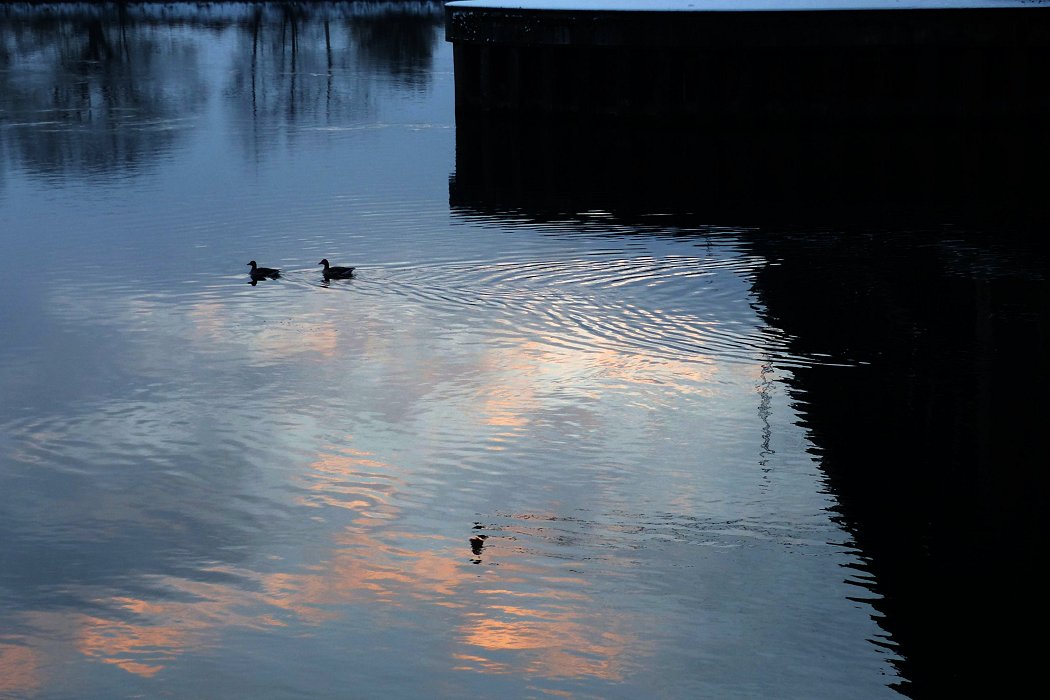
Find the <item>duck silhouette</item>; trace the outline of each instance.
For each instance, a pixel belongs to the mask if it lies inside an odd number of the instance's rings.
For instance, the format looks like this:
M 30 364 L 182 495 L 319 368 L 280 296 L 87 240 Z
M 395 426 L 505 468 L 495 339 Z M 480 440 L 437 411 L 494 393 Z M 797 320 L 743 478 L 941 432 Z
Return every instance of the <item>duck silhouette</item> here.
M 329 262 L 326 258 L 321 260 L 318 264 L 323 266 L 322 272 L 325 279 L 351 278 L 353 271 L 357 268 L 353 267 L 330 266 Z
M 250 275 L 253 282 L 265 279 L 276 279 L 280 277 L 280 270 L 274 268 L 258 267 L 256 261 L 253 260 L 246 264 L 251 266 Z

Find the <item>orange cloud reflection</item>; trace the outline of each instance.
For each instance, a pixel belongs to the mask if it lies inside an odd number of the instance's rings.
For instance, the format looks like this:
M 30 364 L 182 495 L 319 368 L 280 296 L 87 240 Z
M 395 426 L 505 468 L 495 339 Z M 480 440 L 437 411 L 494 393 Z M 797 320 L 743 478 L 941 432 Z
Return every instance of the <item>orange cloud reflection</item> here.
M 359 516 L 336 536 L 328 560 L 309 571 L 271 575 L 262 578 L 267 600 L 310 622 L 319 623 L 330 618 L 341 604 L 374 603 L 410 610 L 432 604 L 460 612 L 455 636 L 464 647 L 451 654 L 452 669 L 493 674 L 525 673 L 540 678 L 556 679 L 592 677 L 615 682 L 624 677 L 631 658 L 642 651 L 642 643 L 629 631 L 631 622 L 596 604 L 584 577 L 568 574 L 559 567 L 550 568 L 547 561 L 535 561 L 536 552 L 523 553 L 516 547 L 501 549 L 499 537 L 487 539 L 487 556 L 499 556 L 501 566 L 489 568 L 481 586 L 476 566 L 467 563 L 468 544 L 435 535 L 422 535 L 394 527 L 400 516 L 395 493 L 402 483 L 386 475 L 397 470 L 363 451 L 331 446 L 317 457 L 305 479 L 309 493 L 304 502 L 311 506 L 351 509 Z M 494 393 L 483 410 L 490 416 L 498 415 L 502 400 Z M 521 522 L 502 531 L 528 537 L 537 533 Z
M 41 683 L 39 667 L 39 660 L 37 652 L 29 647 L 0 643 L 0 696 L 7 697 L 22 697 L 35 693 L 39 688 Z
M 108 616 L 78 613 L 36 612 L 27 615 L 31 624 L 50 639 L 70 639 L 75 649 L 84 656 L 119 668 L 129 673 L 146 678 L 153 677 L 179 656 L 209 643 L 222 630 L 229 627 L 265 629 L 283 624 L 261 610 L 272 610 L 264 596 L 232 585 L 161 577 L 156 582 L 170 592 L 170 599 L 152 600 L 120 597 L 98 600 L 100 607 L 113 609 L 113 614 Z M 234 576 L 240 572 L 220 571 Z
M 310 494 L 299 500 L 300 505 L 315 507 L 328 506 L 375 514 L 389 510 L 388 500 L 400 482 L 395 478 L 388 476 L 393 470 L 389 465 L 373 458 L 371 454 L 350 448 L 333 448 L 329 451 L 321 453 L 311 465 L 311 470 L 304 478 L 305 488 Z
M 641 651 L 639 642 L 630 634 L 619 630 L 620 624 L 616 617 L 590 610 L 585 604 L 578 607 L 552 606 L 551 599 L 541 596 L 534 608 L 501 604 L 494 601 L 472 614 L 458 629 L 462 643 L 476 648 L 470 652 L 457 654 L 455 658 L 461 662 L 459 669 L 493 674 L 522 673 L 550 679 L 591 677 L 616 682 L 624 679 L 629 659 Z M 528 598 L 536 598 L 535 593 L 529 593 Z M 554 592 L 555 599 L 561 596 Z
M 144 677 L 151 677 L 164 668 L 166 662 L 182 651 L 186 643 L 185 631 L 172 627 L 144 625 L 90 616 L 81 616 L 80 621 L 81 625 L 76 645 L 81 652 L 88 656 L 116 666 L 130 673 Z
M 332 548 L 323 563 L 299 572 L 284 572 L 263 576 L 261 580 L 267 603 L 292 613 L 304 621 L 317 624 L 333 617 L 333 607 L 360 602 L 376 602 L 401 608 L 423 600 L 449 607 L 455 607 L 456 590 L 471 576 L 463 561 L 463 544 L 455 544 L 442 537 L 401 531 L 392 526 L 399 518 L 399 510 L 393 503 L 396 492 L 403 484 L 393 475 L 397 470 L 366 452 L 347 447 L 330 446 L 313 461 L 310 471 L 302 478 L 306 493 L 299 502 L 303 505 L 316 508 L 328 507 L 354 511 L 356 518 L 333 537 Z
M 85 657 L 144 678 L 155 678 L 181 656 L 220 644 L 225 631 L 235 628 L 266 632 L 287 625 L 330 625 L 348 614 L 348 605 L 366 606 L 381 621 L 388 612 L 394 623 L 436 613 L 451 618 L 446 636 L 449 669 L 486 674 L 524 674 L 537 679 L 593 678 L 616 682 L 626 677 L 632 659 L 644 652 L 631 613 L 616 614 L 596 599 L 590 578 L 566 568 L 564 557 L 545 550 L 544 525 L 557 518 L 557 512 L 508 516 L 509 522 L 485 539 L 484 566 L 475 565 L 466 530 L 461 538 L 409 531 L 400 512 L 398 470 L 365 451 L 331 445 L 319 453 L 302 479 L 302 505 L 322 510 L 317 516 L 343 524 L 311 558 L 282 569 L 279 558 L 268 559 L 267 571 L 215 567 L 203 572 L 205 580 L 157 576 L 149 581 L 158 594 L 150 597 L 99 597 L 94 614 L 55 611 L 28 613 L 30 624 L 40 630 L 42 639 L 64 639 Z M 37 682 L 37 662 L 30 648 L 0 644 L 0 671 L 9 671 L 0 688 L 31 689 Z
M 334 324 L 318 316 L 317 320 L 298 320 L 294 322 L 271 323 L 253 330 L 247 334 L 241 328 L 239 335 L 249 340 L 251 351 L 269 360 L 288 358 L 308 353 L 314 353 L 325 358 L 335 357 L 339 347 L 340 335 Z M 196 303 L 188 312 L 187 317 L 194 331 L 189 336 L 197 342 L 212 348 L 230 341 L 232 328 L 239 328 L 229 317 L 230 310 L 227 304 L 214 301 Z

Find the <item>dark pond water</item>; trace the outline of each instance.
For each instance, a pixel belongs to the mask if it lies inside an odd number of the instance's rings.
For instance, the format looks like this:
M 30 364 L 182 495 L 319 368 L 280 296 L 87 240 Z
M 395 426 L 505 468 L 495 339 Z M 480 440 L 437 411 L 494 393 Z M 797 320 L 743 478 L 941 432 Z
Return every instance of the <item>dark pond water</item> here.
M 884 158 L 900 135 L 731 132 L 684 147 L 690 136 L 589 129 L 552 132 L 530 126 L 455 124 L 452 48 L 444 41 L 440 3 L 307 5 L 132 5 L 121 11 L 77 6 L 0 6 L 0 698 L 260 697 L 531 698 L 824 698 L 941 697 L 964 688 L 1006 688 L 1035 678 L 1038 646 L 1027 641 L 1045 607 L 1037 573 L 1045 542 L 1046 255 L 1029 193 L 1043 191 L 1044 139 L 1004 142 L 1015 130 L 908 143 L 951 167 Z M 351 280 L 322 280 L 319 259 L 359 268 Z M 282 269 L 281 279 L 249 284 L 247 261 Z

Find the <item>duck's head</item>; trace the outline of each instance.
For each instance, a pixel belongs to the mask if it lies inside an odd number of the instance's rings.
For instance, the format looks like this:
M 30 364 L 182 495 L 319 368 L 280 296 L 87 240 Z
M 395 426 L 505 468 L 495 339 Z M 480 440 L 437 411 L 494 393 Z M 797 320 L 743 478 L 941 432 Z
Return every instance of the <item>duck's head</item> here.
M 326 268 L 329 267 L 329 262 L 326 258 L 321 260 L 318 264 L 321 265 L 325 266 Z
M 253 260 L 251 261 L 250 262 L 246 264 L 254 269 L 258 266 L 257 265 L 256 261 Z

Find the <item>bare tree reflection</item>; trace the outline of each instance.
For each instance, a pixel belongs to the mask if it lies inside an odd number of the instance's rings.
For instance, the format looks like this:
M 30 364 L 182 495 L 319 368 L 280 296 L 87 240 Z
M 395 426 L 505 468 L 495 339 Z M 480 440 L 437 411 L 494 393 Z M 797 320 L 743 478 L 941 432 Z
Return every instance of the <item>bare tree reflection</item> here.
M 382 89 L 418 91 L 426 86 L 443 19 L 443 3 L 409 0 L 383 3 L 270 3 L 212 6 L 129 4 L 72 5 L 40 13 L 30 7 L 4 6 L 0 16 L 0 114 L 12 116 L 13 126 L 0 132 L 0 155 L 25 163 L 31 171 L 52 175 L 69 173 L 95 175 L 134 172 L 171 148 L 185 131 L 177 127 L 200 115 L 216 75 L 206 73 L 201 65 L 198 27 L 233 33 L 238 44 L 223 95 L 249 151 L 257 154 L 274 141 L 259 135 L 285 130 L 292 135 L 301 129 L 341 127 L 374 117 Z
M 442 24 L 442 16 L 421 11 L 426 4 L 407 3 L 383 15 L 360 15 L 349 19 L 348 28 L 354 44 L 357 60 L 370 72 L 378 73 L 385 72 L 401 86 L 418 89 L 426 86 L 428 79 L 427 71 L 432 63 L 435 37 Z
M 0 110 L 12 116 L 12 127 L 0 133 L 5 152 L 31 170 L 43 174 L 77 173 L 97 176 L 133 171 L 154 160 L 158 154 L 170 149 L 181 131 L 173 127 L 179 119 L 197 111 L 206 96 L 194 46 L 172 35 L 160 42 L 156 27 L 131 20 L 123 6 L 115 10 L 64 16 L 45 15 L 0 24 L 0 53 L 5 69 L 0 80 Z M 177 80 L 170 79 L 177 66 Z
M 286 130 L 293 135 L 297 129 L 340 127 L 368 120 L 376 114 L 380 84 L 392 77 L 395 89 L 418 89 L 428 83 L 434 48 L 440 39 L 442 4 L 434 2 L 405 2 L 397 3 L 362 3 L 258 5 L 240 22 L 242 49 L 237 52 L 233 74 L 226 93 L 239 120 L 248 126 L 241 131 L 247 150 L 258 153 L 265 148 L 272 130 Z
M 302 6 L 282 5 L 276 14 L 270 14 L 260 5 L 241 25 L 239 39 L 243 46 L 236 54 L 232 78 L 226 93 L 236 114 L 255 128 L 247 134 L 258 133 L 257 128 L 284 128 L 297 125 L 326 124 L 335 117 L 342 120 L 360 118 L 372 112 L 368 93 L 350 73 L 345 48 L 333 43 L 330 20 L 327 15 L 316 18 L 306 14 Z

